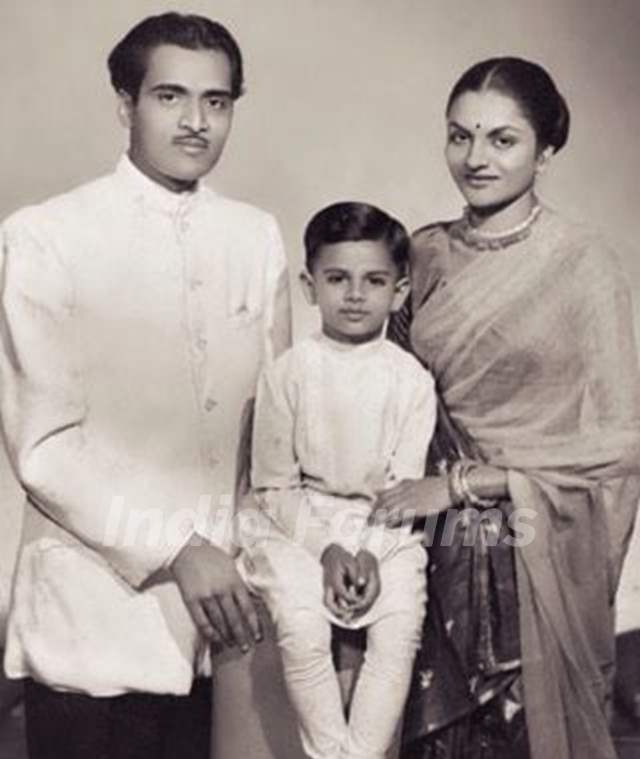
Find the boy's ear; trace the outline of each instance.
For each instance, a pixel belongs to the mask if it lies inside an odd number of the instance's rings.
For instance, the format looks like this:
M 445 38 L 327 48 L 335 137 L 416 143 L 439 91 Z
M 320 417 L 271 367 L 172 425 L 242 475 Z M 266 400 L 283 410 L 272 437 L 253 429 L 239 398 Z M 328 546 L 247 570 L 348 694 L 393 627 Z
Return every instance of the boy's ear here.
M 306 269 L 300 273 L 299 278 L 305 298 L 308 304 L 313 306 L 317 304 L 317 299 L 314 281 L 312 277 Z
M 131 114 L 134 106 L 132 98 L 130 94 L 123 90 L 118 91 L 118 101 L 117 110 L 118 118 L 122 126 L 128 129 L 131 127 Z
M 392 303 L 391 311 L 394 312 L 398 311 L 403 305 L 410 291 L 410 282 L 408 277 L 400 277 L 395 284 L 395 294 Z

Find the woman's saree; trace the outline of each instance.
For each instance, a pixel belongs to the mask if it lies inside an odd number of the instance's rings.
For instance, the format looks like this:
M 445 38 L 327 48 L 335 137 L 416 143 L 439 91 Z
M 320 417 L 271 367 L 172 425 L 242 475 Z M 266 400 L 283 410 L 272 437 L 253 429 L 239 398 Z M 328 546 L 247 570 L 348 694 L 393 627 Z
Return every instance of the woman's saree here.
M 522 703 L 517 598 L 513 549 L 504 539 L 510 532 L 501 514 L 509 511 L 511 505 L 505 500 L 498 508 L 482 513 L 473 509 L 451 509 L 425 525 L 425 542 L 429 555 L 429 598 L 421 648 L 417 657 L 411 694 L 405 711 L 402 759 L 528 759 L 527 731 Z M 480 453 L 466 435 L 454 427 L 442 403 L 439 408 L 437 430 L 430 452 L 428 474 L 436 474 L 439 467 L 461 459 L 481 459 Z
M 457 243 L 442 226 L 417 236 L 413 268 L 411 347 L 433 373 L 450 420 L 448 442 L 459 450 L 447 453 L 483 459 L 508 471 L 510 501 L 499 504 L 484 526 L 455 528 L 452 535 L 466 535 L 467 547 L 437 533 L 431 552 L 430 594 L 446 602 L 431 604 L 423 656 L 429 657 L 428 645 L 437 647 L 431 658 L 463 672 L 438 684 L 455 692 L 432 696 L 437 674 L 419 663 L 405 723 L 406 757 L 480 757 L 463 736 L 458 747 L 441 743 L 442 753 L 411 753 L 419 743 L 472 713 L 489 723 L 496 718 L 495 700 L 499 698 L 501 717 L 487 734 L 497 736 L 506 716 L 518 721 L 519 661 L 531 759 L 616 759 L 605 714 L 613 662 L 613 596 L 637 504 L 640 460 L 640 388 L 628 288 L 614 258 L 598 240 L 567 226 L 546 209 L 526 241 L 501 249 L 477 252 L 464 267 L 447 271 L 446 261 Z M 435 286 L 429 279 L 430 266 L 444 273 Z M 514 564 L 518 597 L 513 591 Z

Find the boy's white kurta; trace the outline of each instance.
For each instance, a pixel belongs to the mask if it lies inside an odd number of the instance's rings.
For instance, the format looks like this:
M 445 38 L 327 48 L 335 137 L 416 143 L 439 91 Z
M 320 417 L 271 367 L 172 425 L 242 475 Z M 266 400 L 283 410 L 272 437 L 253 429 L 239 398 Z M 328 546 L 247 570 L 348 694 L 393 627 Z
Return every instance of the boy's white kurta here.
M 302 744 L 308 757 L 342 757 L 352 759 L 381 759 L 391 744 L 405 701 L 424 616 L 426 556 L 418 534 L 412 534 L 408 525 L 395 529 L 366 526 L 376 493 L 405 478 L 421 478 L 424 473 L 427 449 L 434 428 L 436 407 L 433 378 L 413 357 L 383 338 L 358 345 L 342 344 L 320 335 L 301 342 L 278 359 L 260 378 L 256 403 L 252 464 L 252 480 L 261 510 L 242 522 L 241 532 L 246 548 L 242 565 L 252 587 L 263 595 L 273 617 L 289 694 L 296 711 Z M 363 547 L 378 556 L 381 590 L 372 607 L 361 616 L 346 621 L 336 618 L 323 603 L 324 590 L 320 557 L 326 545 L 336 541 L 354 554 Z M 367 627 L 367 653 L 353 694 L 348 725 L 331 657 L 330 621 L 344 627 Z M 252 536 L 251 526 L 261 528 Z
M 284 255 L 277 225 L 271 216 L 250 206 L 221 197 L 202 185 L 190 193 L 173 194 L 145 177 L 124 157 L 114 173 L 45 203 L 19 211 L 3 224 L 3 277 L 1 323 L 1 415 L 10 458 L 28 497 L 23 540 L 14 585 L 4 666 L 11 677 L 31 676 L 56 688 L 106 695 L 129 691 L 188 693 L 193 675 L 208 669 L 206 652 L 175 586 L 164 569 L 196 527 L 219 545 L 227 545 L 220 519 L 232 506 L 240 422 L 246 402 L 253 396 L 259 369 L 287 329 L 288 305 Z
M 393 530 L 366 526 L 375 493 L 405 478 L 423 477 L 427 450 L 435 424 L 436 404 L 433 379 L 414 357 L 383 338 L 357 346 L 336 342 L 320 334 L 296 344 L 263 373 L 259 383 L 255 417 L 252 462 L 252 480 L 263 514 L 242 521 L 242 535 L 251 561 L 244 563 L 253 585 L 270 594 L 287 596 L 282 601 L 293 605 L 296 596 L 304 606 L 318 578 L 308 565 L 309 557 L 316 565 L 325 547 L 336 541 L 355 554 L 360 547 L 370 549 L 384 564 L 404 548 L 415 548 L 420 536 L 411 535 L 408 527 Z M 375 608 L 352 624 L 365 627 L 376 613 Z

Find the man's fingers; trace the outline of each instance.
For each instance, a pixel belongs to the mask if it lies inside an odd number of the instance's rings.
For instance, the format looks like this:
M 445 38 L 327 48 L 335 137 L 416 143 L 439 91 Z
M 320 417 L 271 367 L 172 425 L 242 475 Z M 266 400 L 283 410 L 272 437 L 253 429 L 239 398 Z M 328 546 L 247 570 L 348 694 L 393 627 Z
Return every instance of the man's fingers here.
M 247 652 L 250 648 L 251 642 L 245 629 L 243 615 L 240 608 L 236 603 L 234 596 L 229 593 L 219 597 L 219 603 L 224 612 L 228 626 L 231 632 L 232 644 L 235 642 L 243 652 Z
M 225 642 L 217 630 L 213 627 L 207 614 L 203 608 L 200 601 L 198 600 L 186 603 L 189 612 L 200 634 L 207 639 L 215 643 L 223 643 Z
M 211 624 L 217 631 L 226 645 L 234 645 L 233 636 L 228 626 L 226 616 L 221 607 L 217 597 L 212 597 L 203 601 L 203 605 Z
M 262 640 L 262 631 L 255 605 L 250 595 L 245 587 L 241 586 L 235 593 L 235 600 L 241 611 L 248 629 L 256 642 Z
M 224 640 L 218 631 L 214 627 L 210 627 L 210 634 L 207 639 L 214 645 L 220 648 L 225 648 L 226 644 Z

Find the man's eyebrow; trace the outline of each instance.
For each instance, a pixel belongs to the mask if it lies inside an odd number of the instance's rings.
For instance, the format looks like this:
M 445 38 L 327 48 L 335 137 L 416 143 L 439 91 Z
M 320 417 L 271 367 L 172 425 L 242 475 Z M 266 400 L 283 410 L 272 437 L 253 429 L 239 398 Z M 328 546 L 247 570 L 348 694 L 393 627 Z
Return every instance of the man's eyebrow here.
M 232 98 L 232 94 L 229 90 L 221 89 L 208 89 L 203 94 L 204 97 L 221 97 Z
M 189 90 L 184 86 L 179 84 L 167 82 L 162 82 L 151 87 L 150 92 L 169 92 L 177 94 L 188 94 Z M 203 92 L 201 97 L 222 97 L 231 98 L 232 96 L 231 91 L 224 89 L 217 89 L 209 89 Z
M 173 92 L 177 94 L 185 94 L 189 91 L 183 86 L 178 84 L 170 83 L 161 83 L 163 82 L 157 84 L 150 88 L 151 92 L 163 91 L 168 92 Z

